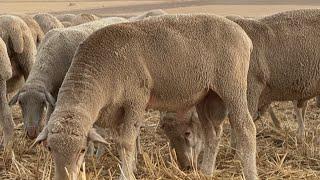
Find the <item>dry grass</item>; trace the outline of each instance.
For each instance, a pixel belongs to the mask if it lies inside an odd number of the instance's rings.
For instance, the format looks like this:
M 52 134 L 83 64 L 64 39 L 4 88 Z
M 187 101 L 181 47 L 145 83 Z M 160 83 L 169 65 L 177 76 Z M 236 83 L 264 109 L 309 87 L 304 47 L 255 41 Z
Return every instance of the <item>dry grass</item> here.
M 282 123 L 285 131 L 278 132 L 273 128 L 268 116 L 262 120 L 257 122 L 257 139 L 258 149 L 257 162 L 260 179 L 317 179 L 320 175 L 320 140 L 319 136 L 320 132 L 319 122 L 320 110 L 316 108 L 313 101 L 309 105 L 307 113 L 306 124 L 307 131 L 306 138 L 306 143 L 302 145 L 297 145 L 295 135 L 296 125 L 292 111 L 292 107 L 291 103 L 287 103 L 275 104 L 276 112 Z M 178 169 L 175 159 L 174 153 L 170 153 L 166 138 L 158 127 L 158 112 L 152 112 L 145 115 L 147 120 L 141 134 L 141 140 L 143 147 L 143 154 L 139 156 L 137 179 L 185 179 L 189 180 L 196 179 L 212 179 L 204 176 L 195 171 L 189 172 L 183 172 Z M 14 146 L 14 150 L 12 153 L 12 160 L 7 159 L 5 155 L 1 151 L 0 160 L 0 175 L 1 179 L 50 179 L 54 171 L 54 167 L 50 156 L 43 146 L 38 146 L 30 149 L 32 141 L 26 139 L 20 123 L 15 133 Z M 92 157 L 87 157 L 86 162 L 86 180 L 114 179 L 118 177 L 119 173 L 119 159 L 118 161 L 115 145 L 111 142 L 111 146 L 107 148 L 107 151 L 99 160 Z M 223 140 L 217 160 L 217 169 L 213 179 L 242 179 L 242 174 L 240 162 L 232 157 L 229 145 L 230 127 L 226 121 Z M 15 122 L 21 122 L 21 115 L 17 107 L 13 108 Z

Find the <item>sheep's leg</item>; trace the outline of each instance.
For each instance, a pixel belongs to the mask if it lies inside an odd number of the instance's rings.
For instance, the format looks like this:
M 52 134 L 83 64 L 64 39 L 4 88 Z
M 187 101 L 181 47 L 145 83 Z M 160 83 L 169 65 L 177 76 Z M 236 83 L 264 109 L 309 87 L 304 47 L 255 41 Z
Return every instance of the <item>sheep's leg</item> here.
M 272 107 L 270 106 L 268 110 L 269 113 L 273 122 L 273 123 L 277 129 L 281 130 L 282 129 L 280 121 L 279 121 L 274 112 Z
M 232 128 L 234 132 L 234 135 L 236 139 L 236 151 L 238 156 L 239 156 L 244 168 L 244 174 L 246 179 L 251 180 L 258 178 L 257 174 L 256 163 L 256 130 L 255 125 L 251 117 L 246 104 L 245 99 L 237 101 L 231 98 L 231 101 L 226 101 L 226 105 L 229 110 L 229 120 Z
M 118 141 L 121 161 L 122 162 L 121 167 L 121 174 L 120 179 L 135 179 L 135 177 L 133 173 L 135 169 L 136 161 L 136 146 L 137 138 L 139 134 L 141 123 L 144 117 L 144 113 L 145 107 L 136 104 L 130 103 L 130 105 L 124 109 L 125 114 L 124 116 L 123 123 L 119 125 L 118 129 L 119 137 Z
M 256 164 L 256 130 L 255 125 L 251 116 L 249 112 L 247 100 L 246 87 L 246 83 L 229 84 L 232 82 L 234 83 L 234 81 L 226 81 L 224 89 L 220 89 L 218 93 L 224 102 L 229 114 L 229 121 L 234 132 L 234 136 L 236 139 L 236 150 L 237 154 L 241 161 L 243 166 L 243 172 L 246 180 L 253 180 L 258 179 Z M 251 101 L 251 105 L 255 108 L 251 109 L 252 113 L 256 112 L 261 91 L 261 87 L 256 87 L 254 92 L 247 93 L 255 96 L 248 96 L 248 99 L 253 98 Z
M 10 108 L 7 101 L 6 94 L 6 81 L 4 80 L 0 80 L 0 103 L 0 114 L 1 116 L 0 123 L 3 129 L 3 140 L 2 144 L 4 148 L 9 150 L 11 149 L 13 144 L 12 143 L 14 132 L 14 127 L 15 125 L 12 117 Z
M 227 114 L 227 111 L 221 98 L 215 93 L 210 93 L 202 102 L 197 105 L 197 110 L 199 118 L 202 128 L 204 132 L 204 151 L 202 163 L 200 168 L 202 172 L 208 175 L 212 175 L 214 171 L 215 167 L 215 163 L 217 154 L 219 150 L 219 145 L 223 128 L 222 124 Z
M 300 143 L 304 142 L 305 136 L 305 128 L 304 124 L 305 114 L 307 106 L 307 101 L 300 101 L 296 102 L 295 100 L 294 105 L 294 109 L 296 113 L 297 123 L 298 123 L 297 138 L 298 142 Z

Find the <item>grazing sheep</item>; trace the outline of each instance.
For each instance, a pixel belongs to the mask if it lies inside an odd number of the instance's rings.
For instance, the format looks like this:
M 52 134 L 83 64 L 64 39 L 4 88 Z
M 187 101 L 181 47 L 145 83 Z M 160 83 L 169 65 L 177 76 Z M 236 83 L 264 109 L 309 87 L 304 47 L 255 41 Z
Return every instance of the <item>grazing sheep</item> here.
M 320 22 L 318 16 L 320 16 L 320 10 L 314 9 L 309 10 L 297 10 L 284 12 L 262 18 L 256 20 L 252 19 L 238 18 L 230 19 L 239 24 L 245 30 L 252 40 L 255 48 L 252 54 L 248 78 L 248 100 L 250 112 L 255 115 L 258 110 L 269 106 L 274 101 L 297 101 L 298 113 L 297 117 L 299 125 L 298 132 L 298 139 L 304 139 L 303 111 L 302 109 L 306 104 L 307 100 L 316 96 L 320 95 L 319 78 L 318 78 L 320 66 L 318 62 L 317 50 L 318 38 Z
M 149 17 L 158 16 L 165 15 L 168 13 L 161 9 L 154 9 L 156 10 L 151 10 L 144 13 L 140 15 L 133 17 L 129 18 L 129 21 L 136 21 L 145 19 Z
M 77 16 L 73 18 L 71 22 L 72 26 L 74 26 L 78 25 L 92 21 L 94 21 L 100 19 L 100 18 L 93 14 L 88 14 L 85 13 L 81 14 L 75 15 Z
M 42 131 L 36 139 L 36 143 L 47 139 L 47 144 L 55 162 L 55 179 L 67 179 L 66 169 L 71 178 L 76 179 L 81 164 L 87 147 L 88 140 L 105 143 L 92 127 L 95 122 L 100 123 L 111 124 L 117 135 L 122 173 L 119 179 L 135 179 L 133 172 L 136 140 L 144 115 L 145 110 L 150 108 L 170 111 L 187 112 L 193 105 L 197 106 L 200 121 L 205 133 L 205 148 L 201 169 L 205 174 L 213 174 L 222 128 L 223 116 L 228 108 L 230 122 L 237 133 L 238 141 L 238 148 L 243 165 L 246 179 L 257 179 L 256 159 L 255 127 L 247 107 L 246 89 L 247 85 L 247 74 L 252 46 L 251 41 L 241 27 L 225 18 L 213 15 L 169 15 L 140 21 L 112 25 L 99 30 L 88 37 L 78 48 L 65 78 L 60 89 L 55 108 L 46 127 Z M 211 108 L 220 105 L 218 109 Z M 213 119 L 218 117 L 222 119 Z
M 62 28 L 64 27 L 63 25 L 57 18 L 50 14 L 46 13 L 41 13 L 43 14 L 38 14 L 34 15 L 33 19 L 35 19 L 40 26 L 42 30 L 44 33 L 45 34 L 52 29 L 58 28 Z
M 14 127 L 12 119 L 11 114 L 7 113 L 9 110 L 7 106 L 6 99 L 4 92 L 6 89 L 6 93 L 10 93 L 16 90 L 21 87 L 24 82 L 28 77 L 36 54 L 36 49 L 31 32 L 29 28 L 25 22 L 20 18 L 16 16 L 8 15 L 2 15 L 0 18 L 0 37 L 6 45 L 6 53 L 1 52 L 1 56 L 5 61 L 1 62 L 2 71 L 1 78 L 2 78 L 1 91 L 2 93 L 1 98 L 3 115 L 4 117 L 0 119 L 2 125 L 4 129 L 4 146 L 11 142 L 13 133 L 13 127 Z M 7 53 L 9 58 L 10 63 L 5 63 L 7 58 Z M 10 64 L 10 73 L 7 72 Z M 2 42 L 1 40 L 1 46 L 4 46 Z M 1 51 L 4 51 L 3 47 Z
M 250 111 L 253 116 L 260 113 L 257 112 L 267 110 L 270 105 L 273 101 L 294 101 L 299 127 L 297 133 L 297 137 L 300 142 L 304 139 L 304 116 L 307 105 L 307 100 L 320 95 L 320 65 L 319 60 L 320 52 L 318 46 L 320 39 L 320 31 L 318 30 L 320 26 L 320 10 L 312 9 L 314 10 L 297 10 L 280 13 L 259 19 L 247 19 L 233 16 L 228 18 L 239 24 L 247 33 L 253 42 L 253 51 L 251 55 L 250 66 L 248 76 L 248 103 Z M 232 132 L 231 145 L 233 148 L 239 139 Z M 269 111 L 271 115 L 275 116 L 273 112 Z M 183 161 L 181 164 L 185 164 Z
M 56 18 L 61 22 L 70 22 L 77 16 L 74 14 L 59 14 L 61 15 L 57 15 Z
M 68 28 L 55 29 L 48 32 L 40 46 L 36 58 L 36 62 L 25 85 L 20 90 L 12 99 L 9 104 L 12 105 L 18 102 L 22 110 L 23 117 L 27 134 L 31 138 L 35 138 L 40 130 L 43 111 L 45 106 L 47 107 L 47 119 L 52 113 L 59 89 L 72 61 L 72 58 L 79 44 L 87 37 L 96 30 L 111 24 L 128 21 L 123 18 L 116 18 L 107 18 Z
M 12 144 L 11 140 L 13 136 L 14 123 L 12 117 L 11 113 L 10 108 L 8 104 L 6 96 L 7 94 L 6 81 L 10 79 L 12 75 L 12 71 L 9 57 L 7 53 L 7 50 L 5 42 L 0 38 L 0 65 L 1 69 L 0 74 L 0 99 L 1 97 L 0 106 L 0 124 L 3 130 L 3 142 L 2 146 L 9 149 Z
M 31 16 L 27 15 L 16 15 L 19 17 L 27 24 L 32 34 L 34 41 L 36 45 L 37 48 L 38 46 L 42 40 L 44 36 L 44 34 L 40 26 L 39 25 Z
M 170 147 L 175 150 L 180 168 L 184 170 L 197 169 L 197 165 L 199 154 L 203 150 L 204 136 L 200 122 L 195 108 L 191 109 L 182 119 L 177 120 L 177 113 L 171 112 L 162 112 L 160 116 L 160 122 L 161 128 L 164 132 L 168 138 L 170 142 Z
M 16 90 L 23 84 L 20 83 L 27 79 L 31 70 L 32 65 L 33 65 L 36 53 L 36 47 L 30 30 L 26 23 L 20 18 L 16 16 L 8 15 L 2 15 L 0 18 L 0 36 L 7 46 L 8 54 L 11 62 L 12 70 L 12 76 L 7 82 L 7 92 L 10 93 Z

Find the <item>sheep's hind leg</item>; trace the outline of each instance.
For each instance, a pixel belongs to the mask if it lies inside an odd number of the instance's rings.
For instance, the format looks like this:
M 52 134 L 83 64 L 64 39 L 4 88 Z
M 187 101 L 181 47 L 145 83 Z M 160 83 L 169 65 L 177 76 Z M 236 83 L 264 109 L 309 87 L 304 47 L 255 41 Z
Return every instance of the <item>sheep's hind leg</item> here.
M 236 141 L 236 150 L 237 154 L 241 161 L 243 166 L 243 172 L 246 180 L 253 180 L 258 179 L 256 164 L 256 130 L 255 125 L 251 116 L 249 112 L 247 101 L 247 95 L 245 89 L 246 83 L 240 84 L 234 84 L 225 84 L 224 89 L 221 89 L 218 93 L 225 104 L 225 105 L 228 110 L 229 117 L 229 121 L 233 130 Z M 253 108 L 251 111 L 252 112 L 256 111 Z
M 14 132 L 14 127 L 15 125 L 12 116 L 10 108 L 7 101 L 6 94 L 6 81 L 4 80 L 0 80 L 0 91 L 1 95 L 0 96 L 1 100 L 0 107 L 0 122 L 3 129 L 3 140 L 2 145 L 6 150 L 10 150 L 11 149 L 13 144 L 12 143 Z
M 121 165 L 121 174 L 120 179 L 122 180 L 135 179 L 134 173 L 136 162 L 136 146 L 137 138 L 139 134 L 141 123 L 143 120 L 144 116 L 145 106 L 134 103 L 128 103 L 131 105 L 126 105 L 124 108 L 124 115 L 122 123 L 119 125 L 117 130 L 119 134 L 118 144 L 120 148 L 119 150 L 120 152 L 120 156 L 122 164 Z
M 279 130 L 281 130 L 282 129 L 281 124 L 281 123 L 276 116 L 274 112 L 272 107 L 270 106 L 268 110 L 269 113 L 273 122 L 274 126 Z
M 222 124 L 227 114 L 227 112 L 223 102 L 217 94 L 212 91 L 204 100 L 197 105 L 197 110 L 199 118 L 202 128 L 204 132 L 205 141 L 204 146 L 204 151 L 202 163 L 200 168 L 203 173 L 207 175 L 212 175 L 214 171 L 215 167 L 215 163 L 217 154 L 219 150 L 219 145 L 223 128 Z
M 304 124 L 305 114 L 307 106 L 307 101 L 300 101 L 296 102 L 295 100 L 294 104 L 294 108 L 296 115 L 298 125 L 297 136 L 297 141 L 300 143 L 304 142 L 305 138 L 305 126 Z

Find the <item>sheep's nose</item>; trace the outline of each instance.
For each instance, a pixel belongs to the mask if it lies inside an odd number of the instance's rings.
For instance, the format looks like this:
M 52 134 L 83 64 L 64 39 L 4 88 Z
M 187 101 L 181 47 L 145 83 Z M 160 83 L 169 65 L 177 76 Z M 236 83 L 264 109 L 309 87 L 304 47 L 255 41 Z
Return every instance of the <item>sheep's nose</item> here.
M 31 139 L 35 139 L 37 137 L 38 131 L 37 133 L 37 128 L 34 126 L 30 127 L 27 127 L 27 136 Z

